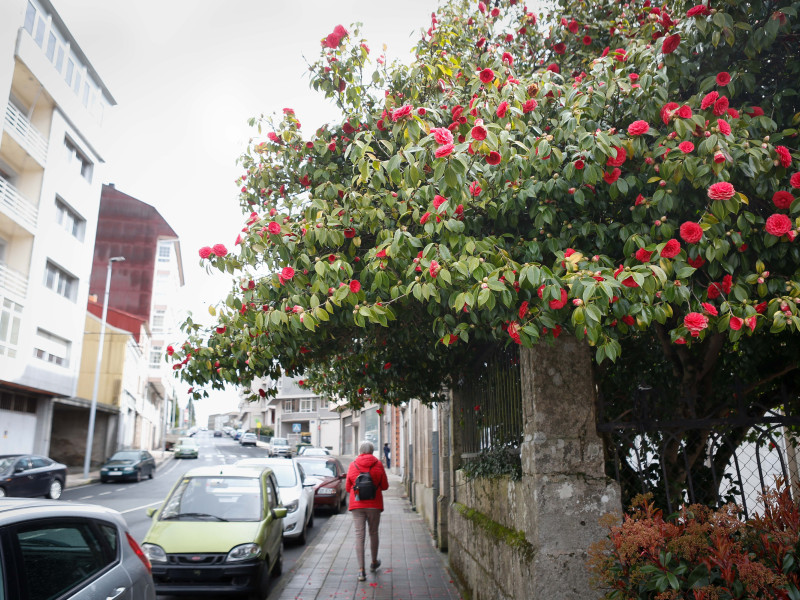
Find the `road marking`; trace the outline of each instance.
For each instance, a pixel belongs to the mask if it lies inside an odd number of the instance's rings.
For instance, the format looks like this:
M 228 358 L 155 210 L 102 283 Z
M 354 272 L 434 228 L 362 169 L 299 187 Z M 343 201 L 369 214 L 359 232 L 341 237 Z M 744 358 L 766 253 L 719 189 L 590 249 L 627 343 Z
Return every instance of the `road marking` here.
M 154 505 L 158 505 L 162 503 L 162 501 L 155 501 L 157 502 L 152 502 L 148 504 L 130 509 L 122 511 L 117 511 L 123 514 L 144 509 Z
M 99 495 L 99 496 L 108 495 L 112 493 L 111 491 L 106 491 L 108 492 L 101 492 Z
M 122 491 L 126 488 L 120 488 L 113 490 L 113 491 L 117 492 Z
M 92 495 L 88 495 L 90 496 L 86 496 L 79 499 L 81 500 L 84 500 L 93 498 L 94 496 Z

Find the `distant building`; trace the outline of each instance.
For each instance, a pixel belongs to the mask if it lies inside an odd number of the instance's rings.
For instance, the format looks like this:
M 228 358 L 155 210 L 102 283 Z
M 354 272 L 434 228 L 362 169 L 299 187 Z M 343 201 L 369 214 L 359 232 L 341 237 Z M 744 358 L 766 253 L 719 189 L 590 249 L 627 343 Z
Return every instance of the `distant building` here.
M 340 415 L 332 410 L 328 399 L 318 395 L 301 384 L 302 378 L 281 377 L 278 383 L 277 395 L 270 405 L 277 407 L 276 416 L 275 435 L 289 438 L 291 444 L 299 443 L 304 437 L 314 446 L 326 447 L 339 454 L 340 438 Z
M 77 387 L 88 296 L 104 158 L 100 143 L 104 115 L 116 102 L 49 0 L 3 0 L 0 4 L 0 111 L 3 116 L 0 140 L 0 452 L 50 452 L 55 399 L 74 397 Z

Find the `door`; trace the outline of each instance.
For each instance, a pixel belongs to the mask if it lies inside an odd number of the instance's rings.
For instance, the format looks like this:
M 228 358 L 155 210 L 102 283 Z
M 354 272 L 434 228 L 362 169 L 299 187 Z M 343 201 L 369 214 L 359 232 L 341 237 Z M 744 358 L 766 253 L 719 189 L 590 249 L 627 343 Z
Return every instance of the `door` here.
M 283 523 L 281 519 L 274 520 L 267 529 L 266 535 L 265 546 L 267 547 L 270 558 L 273 562 L 266 566 L 270 570 L 280 550 L 280 546 L 282 542 L 283 530 Z M 274 475 L 270 474 L 266 482 L 268 510 L 270 512 L 279 506 L 277 489 L 277 485 L 274 479 Z
M 43 496 L 49 493 L 52 476 L 52 470 L 48 461 L 41 457 L 30 456 L 32 480 L 35 490 L 34 495 L 39 496 Z
M 36 485 L 34 479 L 34 475 L 31 471 L 31 467 L 30 458 L 26 456 L 18 459 L 14 466 L 10 480 L 5 484 L 7 495 L 11 496 L 30 497 L 35 495 L 36 489 Z

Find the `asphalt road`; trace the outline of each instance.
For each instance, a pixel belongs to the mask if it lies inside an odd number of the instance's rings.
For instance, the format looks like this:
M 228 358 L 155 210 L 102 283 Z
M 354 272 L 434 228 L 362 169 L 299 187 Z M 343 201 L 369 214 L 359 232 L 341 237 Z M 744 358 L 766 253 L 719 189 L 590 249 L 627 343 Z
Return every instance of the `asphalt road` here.
M 150 526 L 151 520 L 146 514 L 147 508 L 160 506 L 173 486 L 185 472 L 195 467 L 231 464 L 243 458 L 267 457 L 266 449 L 249 446 L 243 447 L 229 437 L 214 438 L 212 432 L 205 431 L 197 434 L 200 450 L 199 459 L 171 459 L 164 463 L 156 472 L 152 480 L 145 479 L 140 482 L 119 482 L 104 484 L 99 483 L 65 489 L 61 499 L 105 506 L 119 511 L 125 519 L 134 538 L 141 544 Z M 289 572 L 306 547 L 288 540 L 284 548 L 284 574 Z M 311 542 L 321 529 L 331 514 L 326 511 L 316 511 L 314 517 L 314 527 L 308 530 L 307 543 Z

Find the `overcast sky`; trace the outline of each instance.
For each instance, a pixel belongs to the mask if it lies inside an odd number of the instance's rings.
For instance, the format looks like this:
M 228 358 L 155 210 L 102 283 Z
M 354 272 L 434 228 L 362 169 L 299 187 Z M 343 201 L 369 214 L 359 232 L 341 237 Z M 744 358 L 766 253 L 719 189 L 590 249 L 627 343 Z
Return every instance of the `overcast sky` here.
M 308 87 L 306 59 L 311 63 L 319 56 L 320 40 L 338 24 L 363 23 L 362 36 L 367 39 L 373 59 L 381 53 L 382 43 L 388 46 L 387 57 L 408 61 L 410 48 L 422 27 L 427 28 L 438 2 L 431 0 L 406 0 L 402 3 L 379 0 L 301 0 L 292 2 L 267 0 L 54 0 L 53 4 L 118 103 L 105 117 L 105 183 L 114 183 L 119 190 L 155 206 L 180 236 L 185 268 L 185 306 L 196 315 L 207 315 L 208 305 L 217 303 L 229 291 L 229 280 L 220 275 L 209 277 L 199 264 L 198 248 L 223 242 L 230 250 L 245 220 L 238 207 L 236 178 L 243 172 L 235 163 L 253 132 L 246 124 L 250 117 L 294 108 L 308 137 L 323 123 L 338 117 L 334 106 Z M 236 392 L 231 390 L 197 406 L 199 415 L 237 408 Z M 175 331 L 175 341 L 180 342 L 180 332 Z

